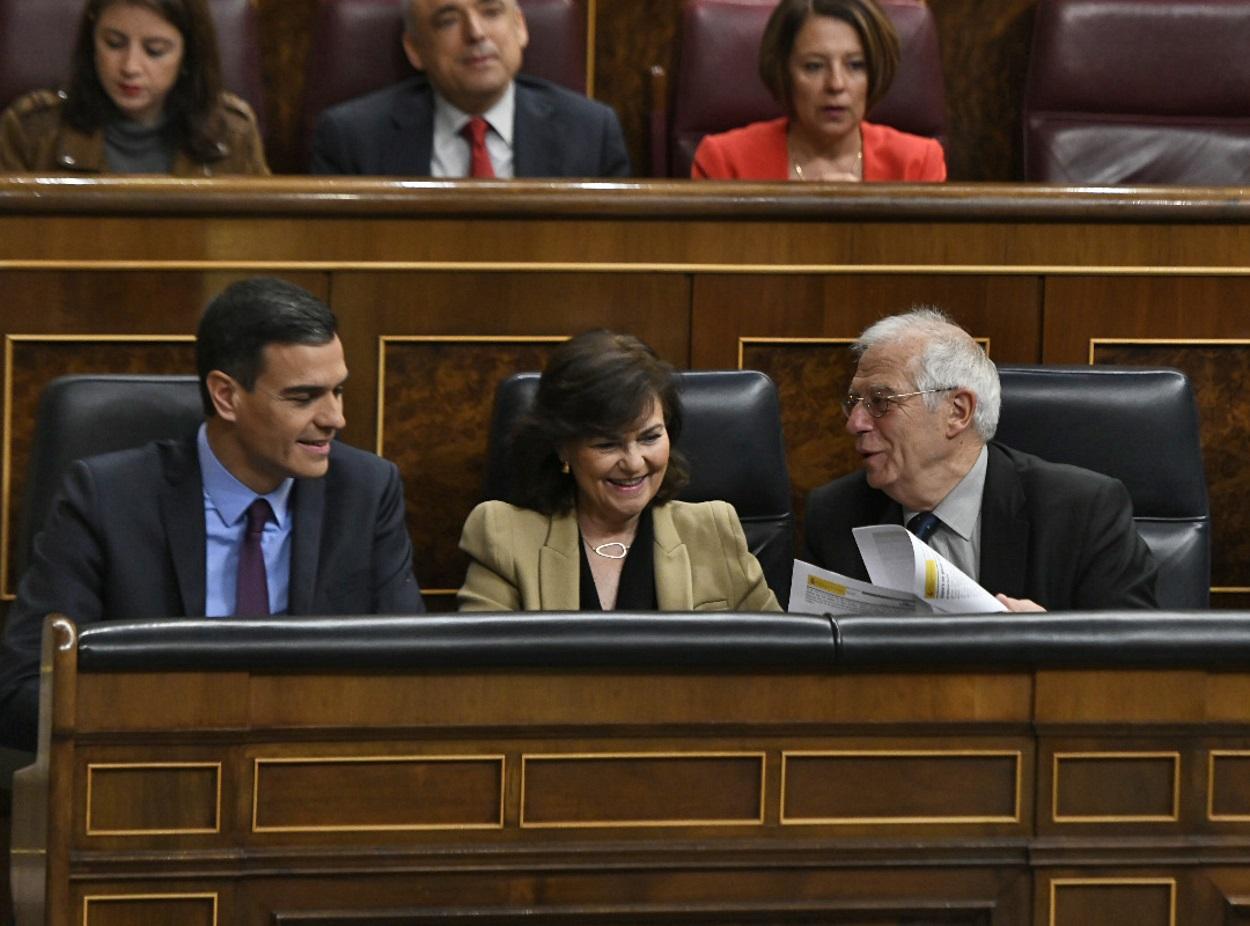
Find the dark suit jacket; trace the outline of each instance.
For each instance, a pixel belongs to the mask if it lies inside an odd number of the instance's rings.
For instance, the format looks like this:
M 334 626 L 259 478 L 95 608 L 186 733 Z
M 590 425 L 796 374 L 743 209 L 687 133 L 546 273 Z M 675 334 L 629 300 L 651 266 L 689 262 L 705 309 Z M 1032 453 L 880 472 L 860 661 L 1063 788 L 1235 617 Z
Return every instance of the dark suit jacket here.
M 1050 462 L 991 442 L 981 512 L 981 554 L 979 583 L 992 593 L 1028 598 L 1053 611 L 1155 607 L 1156 566 L 1133 524 L 1131 500 L 1120 481 L 1082 468 Z M 808 498 L 805 532 L 805 557 L 818 566 L 866 581 L 867 573 L 850 530 L 856 526 L 902 522 L 902 506 L 868 485 L 862 470 L 819 487 Z
M 0 742 L 32 749 L 34 745 L 41 632 L 44 615 L 64 612 L 81 627 L 101 620 L 201 616 L 205 611 L 206 551 L 203 491 L 194 436 L 190 440 L 156 442 L 139 448 L 76 461 L 59 489 L 8 618 L 0 660 Z M 297 480 L 291 495 L 293 518 L 288 613 L 301 615 L 423 612 L 425 608 L 412 570 L 412 550 L 405 523 L 402 485 L 394 464 L 336 441 L 326 477 Z
M 400 83 L 323 111 L 317 122 L 310 168 L 312 174 L 403 176 L 430 176 L 435 96 L 426 76 L 419 74 Z M 515 80 L 514 169 L 515 177 L 626 177 L 631 172 L 620 123 L 611 108 L 540 79 L 519 75 Z

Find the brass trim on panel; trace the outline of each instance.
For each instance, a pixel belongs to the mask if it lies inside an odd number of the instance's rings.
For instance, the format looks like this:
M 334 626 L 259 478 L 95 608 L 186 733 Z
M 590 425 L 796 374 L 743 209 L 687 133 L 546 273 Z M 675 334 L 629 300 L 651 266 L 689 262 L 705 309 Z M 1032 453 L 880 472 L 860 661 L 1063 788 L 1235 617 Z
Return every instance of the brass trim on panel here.
M 86 793 L 85 836 L 94 837 L 219 834 L 221 830 L 222 780 L 222 762 L 180 762 L 91 763 L 86 766 Z M 209 828 L 130 829 L 124 830 L 110 830 L 93 828 L 91 824 L 94 797 L 93 788 L 93 774 L 99 770 L 123 770 L 200 769 L 208 769 L 215 773 L 215 792 L 214 825 Z
M 1181 754 L 1176 751 L 1107 752 L 1094 751 L 1082 752 L 1055 752 L 1052 757 L 1051 807 L 1053 823 L 1114 823 L 1179 822 L 1181 767 Z M 1059 815 L 1059 799 L 1060 761 L 1085 759 L 1114 760 L 1168 759 L 1173 759 L 1172 811 L 1170 815 Z
M 386 379 L 386 350 L 388 345 L 406 343 L 459 343 L 482 344 L 507 343 L 525 344 L 538 343 L 560 343 L 569 339 L 570 335 L 381 335 L 378 339 L 377 374 L 377 419 L 375 439 L 375 454 L 384 457 L 384 431 Z
M 744 350 L 749 345 L 777 344 L 790 345 L 818 344 L 841 345 L 855 344 L 857 337 L 793 337 L 782 336 L 778 337 L 762 336 L 739 336 L 738 341 L 737 366 L 739 370 L 743 369 L 744 357 Z M 991 354 L 991 339 L 987 337 L 974 337 L 974 341 L 982 346 L 987 356 Z
M 253 758 L 251 831 L 257 833 L 392 832 L 486 830 L 503 829 L 506 786 L 506 756 L 501 754 L 454 755 L 406 755 L 257 757 Z M 260 769 L 262 765 L 365 764 L 416 762 L 434 763 L 456 761 L 496 762 L 499 768 L 499 780 L 498 823 L 334 825 L 326 826 L 262 826 L 258 825 Z
M 1049 899 L 1048 922 L 1049 926 L 1057 926 L 1055 919 L 1056 887 L 1107 886 L 1169 886 L 1169 926 L 1176 926 L 1177 900 L 1177 882 L 1175 878 L 1165 877 L 1093 877 L 1085 878 L 1073 877 L 1071 878 L 1051 878 L 1049 884 Z
M 1079 265 L 939 264 L 759 264 L 739 263 L 571 261 L 437 261 L 295 260 L 23 260 L 0 260 L 0 270 L 59 271 L 135 271 L 139 270 L 213 272 L 339 272 L 432 271 L 494 273 L 530 272 L 545 273 L 703 273 L 728 275 L 877 274 L 954 276 L 967 275 L 1002 276 L 1132 276 L 1155 277 L 1192 276 L 1250 276 L 1250 267 L 1236 266 Z
M 696 752 L 611 752 L 552 754 L 521 754 L 519 827 L 523 829 L 647 828 L 678 826 L 746 826 L 763 825 L 765 819 L 766 752 L 700 751 Z M 756 818 L 725 819 L 607 820 L 581 822 L 531 823 L 526 821 L 527 767 L 528 762 L 618 759 L 703 759 L 707 758 L 758 759 L 760 773 L 758 814 Z
M 586 77 L 585 96 L 594 98 L 596 55 L 595 45 L 597 34 L 597 19 L 596 0 L 587 0 L 586 9 L 586 44 L 585 57 Z
M 1250 339 L 1227 338 L 1148 338 L 1144 337 L 1122 338 L 1103 338 L 1089 338 L 1088 362 L 1091 366 L 1095 365 L 1094 356 L 1098 345 L 1140 345 L 1144 346 L 1165 345 L 1220 346 L 1250 346 Z
M 783 825 L 875 825 L 1020 823 L 1023 786 L 1023 754 L 1021 750 L 782 750 L 782 757 L 779 822 Z M 985 757 L 1012 758 L 1015 762 L 1014 807 L 1012 816 L 831 817 L 827 818 L 806 817 L 786 818 L 787 763 L 790 757 L 825 757 L 830 758 L 853 757 L 894 758 L 911 757 Z
M 82 922 L 83 926 L 89 926 L 89 908 L 91 903 L 99 903 L 123 901 L 127 902 L 165 900 L 212 900 L 212 921 L 215 926 L 218 922 L 218 909 L 219 901 L 217 892 L 203 892 L 201 893 L 151 893 L 129 894 L 87 895 L 83 897 L 83 915 Z
M 1207 799 L 1206 805 L 1207 819 L 1214 822 L 1250 822 L 1250 813 L 1244 814 L 1215 814 L 1214 807 L 1215 759 L 1221 757 L 1236 757 L 1250 759 L 1250 750 L 1216 749 L 1208 750 Z
M 96 343 L 179 343 L 194 342 L 194 335 L 93 334 L 5 334 L 4 342 L 3 408 L 2 413 L 3 438 L 0 442 L 0 601 L 12 601 L 16 593 L 10 589 L 9 567 L 11 544 L 11 512 L 12 466 L 11 458 L 13 366 L 15 343 L 48 343 L 71 342 Z

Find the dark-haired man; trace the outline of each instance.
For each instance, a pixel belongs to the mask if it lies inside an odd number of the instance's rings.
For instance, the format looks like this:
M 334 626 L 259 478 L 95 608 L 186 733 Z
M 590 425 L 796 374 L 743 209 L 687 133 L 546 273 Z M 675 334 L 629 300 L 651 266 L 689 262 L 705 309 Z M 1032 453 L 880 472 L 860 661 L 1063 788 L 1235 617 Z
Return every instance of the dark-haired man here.
M 329 109 L 321 115 L 316 128 L 311 167 L 313 174 L 458 177 L 628 177 L 630 166 L 619 121 L 611 108 L 543 80 L 518 74 L 529 35 L 518 0 L 405 0 L 403 50 L 420 73 L 399 83 Z
M 61 612 L 83 625 L 107 619 L 288 614 L 415 613 L 425 609 L 412 569 L 412 550 L 405 524 L 402 486 L 394 464 L 333 440 L 343 426 L 342 393 L 347 371 L 333 313 L 311 294 L 282 280 L 261 278 L 234 283 L 209 304 L 197 329 L 197 363 L 205 420 L 196 434 L 74 462 L 59 489 L 8 618 L 0 660 L 0 743 L 30 750 L 35 741 L 41 624 L 46 613 Z

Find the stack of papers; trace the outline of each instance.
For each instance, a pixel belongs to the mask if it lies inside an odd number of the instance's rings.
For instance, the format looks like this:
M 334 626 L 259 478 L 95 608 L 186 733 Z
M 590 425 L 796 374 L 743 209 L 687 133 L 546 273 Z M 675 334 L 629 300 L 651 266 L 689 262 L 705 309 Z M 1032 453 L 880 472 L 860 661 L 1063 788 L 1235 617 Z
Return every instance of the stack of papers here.
M 871 581 L 867 583 L 796 560 L 793 568 L 789 608 L 790 612 L 816 614 L 872 614 L 987 613 L 1008 611 L 1005 606 L 957 567 L 900 525 L 876 525 L 856 528 L 853 533 Z

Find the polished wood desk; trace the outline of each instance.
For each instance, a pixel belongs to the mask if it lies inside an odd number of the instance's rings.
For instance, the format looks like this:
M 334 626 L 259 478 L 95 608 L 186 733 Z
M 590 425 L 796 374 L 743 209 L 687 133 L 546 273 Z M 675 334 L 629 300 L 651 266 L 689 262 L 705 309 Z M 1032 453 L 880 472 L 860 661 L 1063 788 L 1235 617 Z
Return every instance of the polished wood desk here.
M 0 492 L 0 595 L 13 592 L 11 539 L 18 521 L 35 404 L 43 384 L 63 371 L 192 372 L 192 333 L 201 307 L 229 281 L 255 273 L 281 274 L 326 298 L 340 317 L 350 370 L 345 439 L 394 458 L 404 475 L 420 583 L 445 607 L 466 566 L 455 545 L 462 522 L 479 495 L 491 396 L 498 379 L 518 370 L 539 368 L 552 342 L 586 328 L 604 325 L 637 333 L 679 366 L 762 369 L 779 383 L 797 515 L 809 489 L 856 467 L 835 397 L 850 378 L 846 345 L 869 321 L 919 302 L 940 304 L 983 340 L 995 361 L 1010 363 L 1118 363 L 1179 366 L 1193 378 L 1202 415 L 1214 524 L 1213 580 L 1217 607 L 1245 603 L 1250 586 L 1249 433 L 1244 384 L 1250 371 L 1250 207 L 1243 189 L 1067 189 L 1036 186 L 466 182 L 270 179 L 265 181 L 29 178 L 0 179 L 0 335 L 4 339 L 3 486 Z
M 1245 922 L 1250 916 L 1250 641 L 1243 614 L 1212 630 L 1213 615 L 1161 616 L 1162 630 L 1131 615 L 1042 618 L 1009 633 L 940 620 L 912 625 L 791 616 L 506 616 L 302 621 L 260 628 L 229 620 L 207 630 L 171 621 L 118 658 L 91 657 L 70 622 L 58 620 L 45 638 L 45 706 L 38 764 L 20 774 L 15 801 L 13 888 L 22 921 L 56 924 L 442 923 L 473 917 L 489 923 L 938 923 L 1165 926 Z M 192 632 L 163 644 L 174 625 Z

